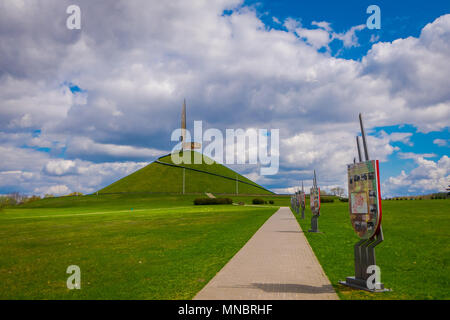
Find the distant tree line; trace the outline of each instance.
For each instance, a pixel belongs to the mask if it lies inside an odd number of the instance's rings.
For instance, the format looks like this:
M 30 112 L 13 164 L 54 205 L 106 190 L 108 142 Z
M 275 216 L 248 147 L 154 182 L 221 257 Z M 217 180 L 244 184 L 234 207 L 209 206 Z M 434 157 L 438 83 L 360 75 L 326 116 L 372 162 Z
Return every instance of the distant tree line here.
M 341 187 L 335 187 L 330 190 L 332 194 L 341 198 L 345 195 L 345 189 Z
M 443 192 L 439 193 L 436 193 L 427 195 L 415 196 L 407 196 L 397 197 L 387 198 L 384 200 L 431 200 L 442 199 L 446 199 L 450 198 L 450 196 L 447 194 Z
M 0 196 L 0 209 L 2 209 L 6 207 L 19 205 L 22 204 L 27 203 L 41 199 L 41 197 L 36 195 L 29 196 L 21 194 L 18 192 L 12 192 L 12 193 L 5 195 Z
M 5 195 L 0 195 L 0 210 L 1 210 L 6 207 L 8 207 L 20 205 L 24 204 L 43 199 L 44 198 L 51 198 L 56 197 L 52 194 L 46 194 L 42 197 L 38 195 L 25 195 L 18 192 L 12 192 L 12 193 Z M 83 194 L 79 192 L 73 192 L 67 195 L 68 196 L 82 196 Z

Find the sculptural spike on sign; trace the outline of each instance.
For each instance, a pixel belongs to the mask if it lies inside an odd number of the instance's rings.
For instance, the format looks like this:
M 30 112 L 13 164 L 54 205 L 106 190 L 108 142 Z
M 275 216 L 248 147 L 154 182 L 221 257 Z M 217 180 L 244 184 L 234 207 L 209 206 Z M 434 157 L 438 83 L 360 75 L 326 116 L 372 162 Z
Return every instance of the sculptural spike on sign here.
M 363 124 L 362 116 L 360 112 L 359 117 L 360 124 L 362 137 L 364 150 L 365 156 L 365 160 L 368 161 L 369 161 L 369 157 L 367 145 L 365 132 Z
M 356 136 L 357 149 L 358 151 L 359 162 L 362 162 L 362 158 L 360 146 L 359 140 L 359 136 Z

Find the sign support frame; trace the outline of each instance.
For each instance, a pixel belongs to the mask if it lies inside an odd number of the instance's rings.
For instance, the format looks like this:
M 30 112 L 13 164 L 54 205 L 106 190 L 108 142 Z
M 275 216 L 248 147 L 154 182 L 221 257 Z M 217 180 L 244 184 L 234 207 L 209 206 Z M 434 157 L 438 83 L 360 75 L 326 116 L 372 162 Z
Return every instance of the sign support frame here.
M 301 215 L 301 219 L 305 219 L 305 195 L 304 191 L 303 180 L 302 181 L 302 191 L 301 195 L 303 198 L 301 204 L 301 208 L 302 212 Z

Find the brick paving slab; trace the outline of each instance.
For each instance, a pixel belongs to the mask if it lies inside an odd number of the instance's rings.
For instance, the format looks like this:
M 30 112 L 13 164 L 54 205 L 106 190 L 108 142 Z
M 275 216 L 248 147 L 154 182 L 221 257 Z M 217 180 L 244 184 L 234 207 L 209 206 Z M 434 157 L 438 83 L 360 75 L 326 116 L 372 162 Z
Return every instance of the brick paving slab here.
M 259 300 L 284 300 L 339 299 L 307 241 L 299 225 L 291 211 L 288 207 L 281 207 L 275 214 L 270 217 L 245 245 L 216 275 L 193 299 L 200 300 L 208 300 L 212 299 L 225 300 L 238 300 L 242 299 Z

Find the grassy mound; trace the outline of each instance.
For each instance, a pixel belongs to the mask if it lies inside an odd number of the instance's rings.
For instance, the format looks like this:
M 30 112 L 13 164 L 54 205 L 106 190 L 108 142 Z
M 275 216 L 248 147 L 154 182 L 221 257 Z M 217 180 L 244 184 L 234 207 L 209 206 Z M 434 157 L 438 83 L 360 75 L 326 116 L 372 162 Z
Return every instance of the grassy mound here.
M 223 165 L 217 163 L 207 164 L 204 159 L 211 160 L 204 155 L 200 164 L 193 164 L 194 153 L 201 156 L 198 152 L 184 151 L 189 152 L 192 160 L 190 164 L 181 164 L 181 166 L 206 172 L 202 172 L 185 169 L 185 193 L 202 193 L 207 192 L 232 194 L 236 193 L 236 176 L 238 180 L 238 192 L 241 194 L 271 194 L 271 192 L 261 187 L 257 184 Z M 129 175 L 100 190 L 99 193 L 125 193 L 148 192 L 175 193 L 182 193 L 183 179 L 183 168 L 172 166 L 169 165 L 174 165 L 170 155 L 164 157 Z M 170 164 L 165 165 L 161 163 Z

